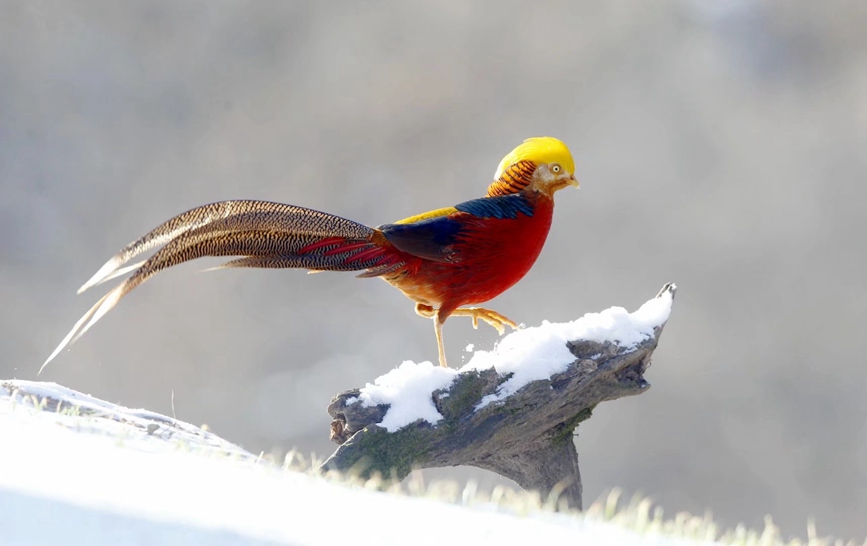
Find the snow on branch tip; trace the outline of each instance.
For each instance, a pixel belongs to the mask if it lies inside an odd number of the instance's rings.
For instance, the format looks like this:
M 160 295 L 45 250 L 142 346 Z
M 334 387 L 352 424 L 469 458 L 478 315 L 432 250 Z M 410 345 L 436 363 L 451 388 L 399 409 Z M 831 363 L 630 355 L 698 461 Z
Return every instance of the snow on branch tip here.
M 622 307 L 611 307 L 597 313 L 588 313 L 572 322 L 556 323 L 545 321 L 539 326 L 520 329 L 506 336 L 490 351 L 477 351 L 461 369 L 441 368 L 428 361 L 420 363 L 407 361 L 360 389 L 359 398 L 363 406 L 368 407 L 384 404 L 390 406 L 379 425 L 392 433 L 420 419 L 434 425 L 442 419 L 430 396 L 436 390 L 448 388 L 461 372 L 493 368 L 501 375 L 511 374 L 510 378 L 501 385 L 496 394 L 485 397 L 477 409 L 489 404 L 503 400 L 531 382 L 546 379 L 564 371 L 575 360 L 566 343 L 581 341 L 615 344 L 625 349 L 630 349 L 655 336 L 657 329 L 665 325 L 670 315 L 676 284 L 669 283 L 653 298 L 631 313 Z

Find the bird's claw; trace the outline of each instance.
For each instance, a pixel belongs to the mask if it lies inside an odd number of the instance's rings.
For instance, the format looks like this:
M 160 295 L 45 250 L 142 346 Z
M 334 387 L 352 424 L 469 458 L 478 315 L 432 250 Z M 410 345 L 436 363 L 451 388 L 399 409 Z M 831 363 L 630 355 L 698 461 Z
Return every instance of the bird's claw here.
M 494 311 L 484 308 L 472 307 L 470 308 L 459 308 L 452 314 L 460 316 L 467 316 L 471 317 L 474 329 L 478 329 L 478 323 L 480 319 L 494 328 L 502 336 L 505 332 L 505 326 L 509 326 L 513 329 L 517 329 L 517 324 L 510 319 Z

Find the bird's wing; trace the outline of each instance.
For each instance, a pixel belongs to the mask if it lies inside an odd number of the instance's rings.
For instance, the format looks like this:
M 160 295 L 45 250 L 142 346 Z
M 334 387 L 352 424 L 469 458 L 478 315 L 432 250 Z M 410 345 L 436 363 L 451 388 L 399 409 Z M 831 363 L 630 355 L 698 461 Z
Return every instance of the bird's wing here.
M 390 224 L 383 225 L 378 228 L 392 245 L 402 252 L 425 259 L 440 262 L 452 262 L 458 259 L 454 252 L 453 246 L 470 219 L 517 219 L 520 213 L 529 216 L 533 216 L 533 206 L 522 193 L 502 196 L 481 198 L 468 201 L 455 206 L 441 209 L 418 215 Z
M 515 219 L 519 218 L 519 213 L 525 216 L 533 216 L 534 209 L 533 204 L 527 196 L 522 193 L 511 194 L 493 197 L 486 197 L 472 200 L 459 204 L 454 207 L 457 211 L 471 215 L 477 218 L 490 219 Z
M 462 226 L 461 221 L 455 216 L 460 214 L 453 206 L 408 218 L 392 224 L 383 225 L 378 227 L 389 243 L 402 252 L 428 260 L 440 262 L 451 262 L 451 249 Z

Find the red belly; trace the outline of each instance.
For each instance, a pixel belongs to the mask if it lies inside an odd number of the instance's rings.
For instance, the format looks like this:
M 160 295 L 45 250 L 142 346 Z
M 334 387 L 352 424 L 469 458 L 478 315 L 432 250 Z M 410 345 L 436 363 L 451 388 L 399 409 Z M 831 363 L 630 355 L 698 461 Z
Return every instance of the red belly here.
M 415 301 L 440 309 L 443 318 L 460 306 L 478 304 L 492 299 L 518 282 L 531 268 L 541 251 L 551 224 L 553 203 L 550 199 L 539 199 L 536 203 L 533 216 L 529 217 L 519 214 L 517 219 L 496 219 L 468 218 L 461 233 L 461 239 L 453 246 L 462 258 L 458 263 L 444 263 L 415 259 L 402 271 L 386 279 Z

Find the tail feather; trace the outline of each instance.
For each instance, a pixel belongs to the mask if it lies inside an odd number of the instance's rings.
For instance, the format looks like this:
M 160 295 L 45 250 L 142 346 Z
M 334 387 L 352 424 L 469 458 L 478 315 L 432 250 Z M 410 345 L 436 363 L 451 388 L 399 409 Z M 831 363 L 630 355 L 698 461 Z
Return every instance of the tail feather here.
M 274 256 L 251 256 L 230 261 L 211 269 L 234 268 L 267 268 L 271 269 L 288 268 L 308 268 L 310 273 L 315 273 L 327 271 L 357 271 L 363 269 L 382 272 L 372 276 L 379 276 L 385 273 L 385 269 L 395 270 L 402 266 L 405 262 L 397 261 L 392 257 L 386 256 L 379 258 L 365 260 L 361 265 L 345 260 L 336 261 L 332 260 L 326 260 L 327 256 L 291 255 L 278 255 Z
M 398 270 L 405 265 L 405 262 L 399 261 L 395 261 L 394 263 L 388 264 L 384 264 L 372 267 L 361 273 L 355 276 L 358 278 L 371 278 L 383 276 L 389 274 Z M 311 273 L 319 271 L 313 270 Z
M 110 280 L 117 278 L 133 271 L 139 268 L 144 264 L 146 260 L 142 260 L 133 264 L 117 269 L 97 282 L 96 285 L 102 284 Z M 82 292 L 79 290 L 79 294 Z
M 82 327 L 94 313 L 109 296 L 111 292 L 102 297 L 73 327 L 42 365 L 36 375 L 42 374 L 41 373 L 50 361 L 54 359 L 65 347 L 71 344 L 75 340 Z
M 366 271 L 359 276 L 379 276 L 395 270 L 403 265 L 402 254 L 389 244 L 378 230 L 334 215 L 285 204 L 257 201 L 227 201 L 197 208 L 175 217 L 122 249 L 97 272 L 78 292 L 132 271 L 129 277 L 103 297 L 81 318 L 44 363 L 40 371 L 67 346 L 71 345 L 107 313 L 128 293 L 159 272 L 175 265 L 205 256 L 241 256 L 213 269 L 243 267 L 266 268 L 304 268 L 317 271 Z M 149 259 L 130 266 L 121 267 L 136 256 L 163 244 Z
M 195 208 L 174 217 L 124 247 L 103 265 L 77 292 L 80 293 L 102 282 L 120 267 L 135 257 L 167 243 L 185 232 L 204 227 L 222 220 L 230 220 L 237 217 L 262 216 L 260 226 L 271 221 L 276 226 L 311 235 L 328 236 L 340 235 L 344 237 L 363 238 L 370 236 L 372 229 L 361 224 L 333 215 L 301 207 L 273 202 L 249 200 L 233 200 L 214 203 Z M 270 214 L 271 219 L 264 218 Z

